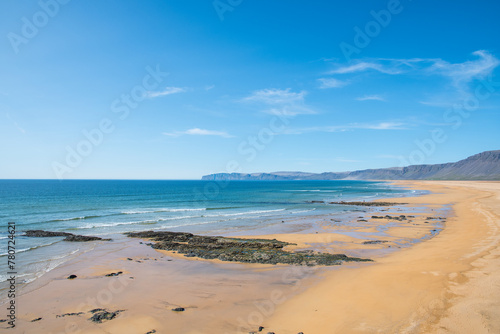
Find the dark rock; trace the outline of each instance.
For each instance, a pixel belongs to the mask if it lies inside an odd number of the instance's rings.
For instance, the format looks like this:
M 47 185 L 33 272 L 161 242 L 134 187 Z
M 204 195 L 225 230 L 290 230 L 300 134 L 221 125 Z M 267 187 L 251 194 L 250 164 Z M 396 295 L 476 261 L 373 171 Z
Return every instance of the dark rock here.
M 80 315 L 85 313 L 83 312 L 80 312 L 76 313 L 67 313 L 59 315 L 56 315 L 56 318 L 70 316 L 75 316 Z
M 259 326 L 259 327 L 258 331 L 260 332 L 265 328 L 263 326 Z
M 77 275 L 71 274 L 73 275 L 70 275 L 66 278 L 69 279 L 73 279 L 77 278 Z
M 115 312 L 109 312 L 105 310 L 102 310 L 94 312 L 90 311 L 94 314 L 93 315 L 89 320 L 96 323 L 101 323 L 104 321 L 106 321 L 114 319 L 119 313 L 123 311 L 124 310 L 113 311 Z
M 65 237 L 73 234 L 65 232 L 55 232 L 39 230 L 29 230 L 25 232 L 25 236 L 30 237 L 59 237 L 63 236 Z
M 379 240 L 371 240 L 369 241 L 365 241 L 361 244 L 379 244 L 388 242 L 389 241 Z
M 266 334 L 276 334 L 273 332 L 269 332 Z
M 98 240 L 105 241 L 109 241 L 112 239 L 103 239 L 99 237 L 91 236 L 73 235 L 75 234 L 64 232 L 55 232 L 40 230 L 29 230 L 25 232 L 25 236 L 30 237 L 65 237 L 62 241 L 79 242 L 96 241 Z
M 154 329 L 150 331 L 144 334 L 151 334 L 156 333 L 156 330 Z
M 31 322 L 36 322 L 42 320 L 42 318 L 41 317 L 31 320 Z
M 124 272 L 120 271 L 119 272 L 107 274 L 104 276 L 109 277 L 117 276 L 123 273 Z
M 348 205 L 363 206 L 390 206 L 403 205 L 408 203 L 385 202 L 371 202 L 355 201 L 351 202 L 341 201 L 339 202 L 329 202 L 328 204 Z
M 405 215 L 395 216 L 385 215 L 387 216 L 371 216 L 372 219 L 385 219 L 396 220 L 400 221 L 407 220 L 407 217 Z
M 130 258 L 127 258 L 127 260 L 132 261 L 134 259 Z
M 101 311 L 105 311 L 105 309 L 99 308 L 95 308 L 97 309 L 93 309 L 88 312 L 91 313 L 95 313 Z
M 185 311 L 185 308 L 181 307 L 178 307 L 173 309 L 171 310 L 177 312 L 181 312 Z
M 99 237 L 91 236 L 73 235 L 71 235 L 62 240 L 65 240 L 63 241 L 75 242 L 79 242 L 98 241 L 98 240 L 105 241 L 109 241 L 112 239 L 103 239 Z
M 339 265 L 346 261 L 372 261 L 367 259 L 348 257 L 344 254 L 334 254 L 314 252 L 313 253 L 295 252 L 289 252 L 282 250 L 283 247 L 292 244 L 274 239 L 251 239 L 229 238 L 218 236 L 201 236 L 183 232 L 153 231 L 146 231 L 144 232 L 125 233 L 130 237 L 147 238 L 155 241 L 151 248 L 177 252 L 183 254 L 187 257 L 196 257 L 206 259 L 218 259 L 224 261 L 228 261 L 252 263 L 279 264 L 277 263 L 300 265 Z

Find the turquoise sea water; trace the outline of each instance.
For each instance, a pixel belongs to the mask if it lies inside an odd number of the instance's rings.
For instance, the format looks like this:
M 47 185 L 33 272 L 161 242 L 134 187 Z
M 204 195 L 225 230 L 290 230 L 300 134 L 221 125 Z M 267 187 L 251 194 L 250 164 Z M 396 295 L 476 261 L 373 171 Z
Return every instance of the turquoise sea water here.
M 382 182 L 347 181 L 234 181 L 217 183 L 212 181 L 75 180 L 0 180 L 0 220 L 3 227 L 0 233 L 0 281 L 6 280 L 7 222 L 16 222 L 16 263 L 21 281 L 28 282 L 93 246 L 93 243 L 75 243 L 63 242 L 61 238 L 28 238 L 22 236 L 23 231 L 34 229 L 69 232 L 77 234 L 116 238 L 120 238 L 122 232 L 148 230 L 164 230 L 211 234 L 235 234 L 254 229 L 281 224 L 283 220 L 295 219 L 306 216 L 328 214 L 345 214 L 357 207 L 311 203 L 311 201 L 329 201 L 372 200 L 377 198 L 405 196 L 414 193 Z

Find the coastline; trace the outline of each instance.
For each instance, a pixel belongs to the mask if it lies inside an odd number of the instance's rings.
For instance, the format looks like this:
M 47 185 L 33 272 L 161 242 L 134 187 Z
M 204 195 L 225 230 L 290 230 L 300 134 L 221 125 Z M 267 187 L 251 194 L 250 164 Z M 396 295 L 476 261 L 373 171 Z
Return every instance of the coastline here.
M 298 328 L 305 333 L 489 333 L 500 332 L 500 292 L 497 287 L 500 282 L 499 242 L 500 182 L 436 181 L 399 181 L 397 184 L 432 190 L 432 194 L 419 197 L 407 198 L 408 202 L 415 204 L 431 203 L 437 205 L 452 203 L 454 214 L 446 224 L 446 228 L 432 239 L 379 259 L 376 265 L 352 268 L 336 272 L 302 294 L 283 304 L 264 325 L 277 333 L 296 333 Z
M 425 204 L 437 209 L 452 202 L 455 213 L 442 232 L 431 239 L 394 252 L 398 245 L 390 241 L 362 247 L 376 255 L 374 264 L 345 264 L 333 267 L 308 267 L 277 265 L 243 264 L 185 258 L 177 254 L 156 251 L 136 240 L 127 240 L 120 244 L 103 245 L 97 253 L 88 253 L 78 260 L 61 266 L 40 279 L 35 289 L 18 297 L 25 310 L 19 314 L 18 328 L 27 332 L 41 331 L 100 333 L 145 333 L 154 329 L 158 333 L 234 333 L 236 328 L 243 333 L 255 331 L 261 323 L 267 330 L 279 333 L 309 333 L 388 332 L 432 332 L 432 326 L 438 326 L 438 320 L 449 326 L 445 314 L 454 308 L 448 304 L 454 295 L 450 290 L 455 285 L 461 287 L 467 282 L 467 274 L 474 269 L 473 261 L 483 258 L 488 250 L 470 252 L 471 248 L 493 231 L 498 222 L 483 223 L 473 229 L 466 224 L 473 203 L 486 196 L 483 190 L 464 191 L 452 182 L 433 181 L 425 182 L 397 181 L 398 185 L 430 190 L 434 193 L 417 197 L 395 198 L 395 202 L 410 202 L 408 212 Z M 296 247 L 323 248 L 356 255 L 363 239 L 359 239 L 359 233 L 377 233 L 375 228 L 367 228 L 354 235 L 348 231 L 343 234 L 334 232 L 335 225 L 329 227 L 327 217 L 323 217 L 326 222 L 318 229 L 305 233 L 272 234 L 260 237 L 298 243 Z M 411 227 L 392 226 L 389 234 L 400 238 L 425 236 L 432 227 L 418 217 Z M 95 306 L 102 306 L 111 311 L 126 310 L 113 320 L 99 324 L 90 323 L 88 311 Z M 86 291 L 86 297 L 94 297 L 94 302 L 82 301 L 81 291 Z M 186 312 L 178 313 L 170 311 L 174 307 L 186 307 Z M 120 271 L 124 273 L 116 277 L 105 277 L 106 274 Z M 66 280 L 67 273 L 77 274 L 78 279 Z M 485 182 L 493 187 L 498 194 L 499 183 Z M 66 313 L 86 312 L 80 315 L 58 316 Z M 459 254 L 474 255 L 462 260 Z M 498 239 L 489 247 L 497 247 Z M 42 320 L 32 323 L 39 316 Z

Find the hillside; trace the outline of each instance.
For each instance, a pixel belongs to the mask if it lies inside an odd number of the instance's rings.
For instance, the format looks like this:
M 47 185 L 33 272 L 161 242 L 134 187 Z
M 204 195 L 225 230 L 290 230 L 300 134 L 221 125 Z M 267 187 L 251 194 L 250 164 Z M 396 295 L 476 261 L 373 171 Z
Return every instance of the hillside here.
M 249 174 L 239 173 L 219 173 L 202 176 L 202 180 L 421 180 L 425 179 L 432 180 L 500 180 L 500 150 L 481 152 L 480 153 L 454 163 L 449 163 L 429 165 L 413 165 L 405 167 L 399 167 L 361 170 L 348 172 L 335 172 L 315 173 L 293 172 L 253 173 Z

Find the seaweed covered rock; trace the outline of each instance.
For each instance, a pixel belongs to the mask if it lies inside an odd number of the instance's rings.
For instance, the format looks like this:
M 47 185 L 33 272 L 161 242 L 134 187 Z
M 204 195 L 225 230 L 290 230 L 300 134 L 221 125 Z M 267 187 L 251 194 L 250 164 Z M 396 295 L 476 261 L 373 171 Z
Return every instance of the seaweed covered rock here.
M 97 323 L 101 323 L 104 321 L 108 321 L 113 319 L 121 312 L 123 312 L 123 310 L 112 311 L 108 311 L 104 309 L 96 309 L 89 312 L 93 313 L 93 314 L 91 318 L 88 319 L 92 321 L 93 322 Z
M 146 231 L 140 232 L 125 233 L 130 237 L 150 239 L 156 243 L 150 245 L 155 249 L 174 251 L 183 254 L 187 257 L 196 257 L 206 259 L 215 259 L 226 261 L 249 263 L 305 265 L 309 266 L 320 265 L 337 265 L 347 261 L 372 261 L 368 259 L 349 257 L 344 254 L 333 254 L 310 251 L 291 252 L 283 250 L 283 247 L 293 244 L 273 239 L 254 239 L 232 238 L 217 236 L 202 236 L 181 232 L 157 231 Z
M 394 206 L 407 204 L 407 203 L 387 202 L 371 202 L 357 201 L 349 202 L 345 201 L 342 201 L 338 202 L 329 202 L 329 204 L 349 205 L 360 206 L 376 206 L 374 207 L 381 206 Z
M 24 235 L 28 237 L 65 237 L 63 240 L 65 241 L 76 242 L 99 241 L 97 240 L 105 241 L 109 241 L 112 239 L 105 239 L 98 237 L 92 236 L 88 236 L 76 235 L 71 233 L 65 232 L 56 232 L 40 230 L 27 230 Z

